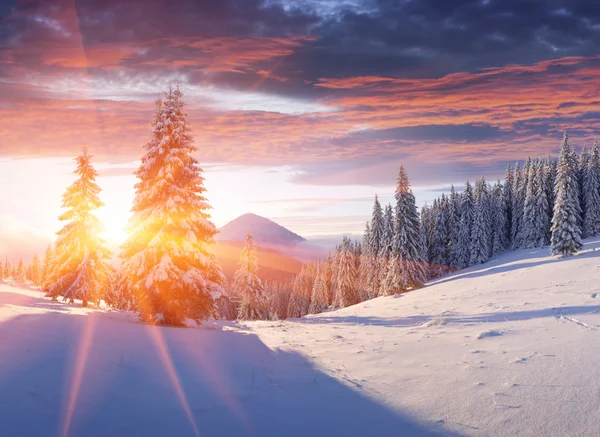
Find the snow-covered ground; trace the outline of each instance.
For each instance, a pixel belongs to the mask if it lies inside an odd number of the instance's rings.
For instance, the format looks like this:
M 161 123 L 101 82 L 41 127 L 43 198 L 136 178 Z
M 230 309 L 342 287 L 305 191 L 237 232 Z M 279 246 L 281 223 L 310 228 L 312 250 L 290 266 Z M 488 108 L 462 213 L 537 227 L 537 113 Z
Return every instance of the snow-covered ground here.
M 0 436 L 246 436 L 600 436 L 600 297 L 600 241 L 587 241 L 583 252 L 565 261 L 549 258 L 547 249 L 511 251 L 485 264 L 440 279 L 425 288 L 400 296 L 380 298 L 338 311 L 285 322 L 209 323 L 198 329 L 159 328 L 138 324 L 133 314 L 80 308 L 46 300 L 39 291 L 0 284 Z

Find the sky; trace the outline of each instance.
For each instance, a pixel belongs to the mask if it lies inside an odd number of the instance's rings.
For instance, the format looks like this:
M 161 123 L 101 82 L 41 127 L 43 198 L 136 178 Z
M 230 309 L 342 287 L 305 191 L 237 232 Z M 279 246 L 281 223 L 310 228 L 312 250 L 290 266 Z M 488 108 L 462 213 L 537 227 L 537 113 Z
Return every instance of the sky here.
M 377 192 L 385 203 L 392 201 L 398 166 L 405 165 L 420 206 L 451 186 L 482 175 L 491 180 L 501 177 L 508 162 L 555 153 L 565 129 L 576 148 L 592 145 L 600 129 L 600 4 L 587 0 L 175 0 L 167 2 L 152 0 L 0 0 L 0 256 L 40 251 L 59 229 L 60 197 L 66 186 L 73 181 L 74 158 L 84 145 L 93 153 L 106 206 L 98 213 L 107 226 L 106 238 L 115 244 L 122 239 L 133 196 L 134 171 L 151 136 L 150 125 L 155 100 L 172 84 L 182 88 L 216 226 L 247 212 L 263 215 L 308 238 L 361 233 Z

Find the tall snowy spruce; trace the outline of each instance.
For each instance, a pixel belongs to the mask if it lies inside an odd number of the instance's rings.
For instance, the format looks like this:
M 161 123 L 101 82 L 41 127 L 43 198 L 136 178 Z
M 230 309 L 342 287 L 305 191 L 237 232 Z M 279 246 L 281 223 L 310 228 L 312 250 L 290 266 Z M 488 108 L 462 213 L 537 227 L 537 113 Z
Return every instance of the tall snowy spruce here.
M 472 187 L 469 181 L 466 181 L 465 190 L 462 194 L 461 199 L 461 217 L 459 233 L 459 239 L 458 246 L 456 250 L 456 259 L 458 268 L 464 268 L 470 266 L 471 252 L 471 238 L 474 215 L 474 210 L 475 204 L 473 194 Z
M 370 298 L 375 297 L 379 294 L 380 286 L 380 268 L 379 257 L 385 236 L 385 222 L 383 210 L 377 196 L 375 196 L 370 227 L 369 239 L 367 245 L 365 258 L 368 263 L 365 281 L 365 287 Z
M 392 206 L 388 204 L 385 209 L 384 216 L 384 231 L 380 249 L 378 256 L 378 264 L 379 282 L 380 286 L 378 295 L 383 296 L 387 294 L 383 284 L 387 276 L 388 265 L 393 253 L 394 231 L 394 226 L 393 211 Z
M 512 198 L 512 209 L 511 236 L 512 248 L 514 249 L 520 246 L 519 238 L 521 231 L 521 226 L 523 217 L 524 201 L 524 175 L 520 168 L 518 161 L 515 166 L 513 177 Z
M 394 229 L 393 252 L 389 265 L 384 287 L 387 294 L 393 294 L 405 291 L 410 288 L 420 288 L 427 279 L 427 268 L 424 258 L 424 250 L 420 230 L 420 221 L 415 201 L 405 169 L 401 165 L 398 175 L 398 184 L 395 193 L 396 204 L 394 220 Z
M 449 235 L 447 215 L 447 207 L 444 206 L 447 202 L 444 195 L 441 200 L 434 203 L 433 226 L 433 231 L 431 241 L 431 245 L 430 272 L 433 277 L 442 275 L 448 271 L 448 260 L 449 256 L 448 252 L 449 248 Z
M 492 220 L 492 247 L 491 249 L 492 255 L 496 255 L 506 249 L 508 245 L 507 223 L 508 223 L 505 196 L 505 191 L 499 179 L 493 187 L 491 202 Z
M 485 262 L 489 259 L 490 253 L 490 244 L 491 228 L 489 215 L 490 201 L 485 178 L 481 178 L 476 181 L 475 192 L 475 205 L 473 219 L 473 223 L 471 231 L 471 245 L 470 264 L 473 265 Z
M 589 237 L 600 235 L 600 155 L 597 143 L 595 143 L 590 153 L 584 175 L 584 188 L 586 209 L 584 217 L 584 234 Z
M 326 310 L 329 306 L 328 299 L 328 294 L 325 273 L 325 263 L 318 261 L 316 275 L 313 285 L 311 300 L 309 308 L 309 314 L 315 314 L 320 313 Z
M 578 169 L 577 161 L 568 141 L 568 137 L 565 131 L 560 151 L 557 176 L 555 186 L 555 198 L 554 213 L 552 221 L 552 235 L 551 242 L 552 246 L 551 253 L 565 257 L 570 256 L 582 248 L 580 222 L 581 210 L 579 202 Z
M 449 214 L 448 221 L 449 245 L 448 253 L 449 259 L 449 263 L 452 268 L 459 268 L 460 264 L 458 260 L 458 252 L 460 236 L 460 230 L 461 212 L 460 199 L 455 189 L 454 185 L 452 185 L 448 201 L 448 210 Z
M 152 139 L 145 147 L 146 153 L 139 168 L 135 173 L 139 181 L 135 186 L 136 194 L 132 209 L 133 215 L 128 226 L 130 237 L 123 246 L 123 268 L 136 301 L 136 309 L 142 320 L 152 323 L 171 325 L 184 325 L 187 318 L 198 322 L 214 312 L 214 302 L 225 295 L 223 273 L 211 249 L 214 236 L 217 231 L 208 214 L 209 206 L 205 198 L 202 171 L 192 153 L 197 150 L 193 143 L 182 100 L 182 93 L 179 88 L 170 88 L 157 103 L 152 125 Z
M 101 190 L 96 181 L 97 173 L 91 163 L 91 156 L 85 148 L 82 154 L 75 159 L 77 167 L 74 173 L 80 177 L 69 187 L 63 195 L 62 207 L 67 210 L 58 218 L 67 224 L 58 232 L 49 275 L 46 279 L 48 295 L 55 299 L 61 295 L 72 302 L 76 299 L 81 299 L 85 307 L 90 302 L 99 303 L 105 290 L 108 286 L 111 268 L 108 262 L 111 253 L 104 247 L 104 241 L 99 235 L 104 229 L 102 224 L 93 212 L 103 205 L 98 196 Z M 46 274 L 50 266 L 45 266 Z
M 356 304 L 360 302 L 359 294 L 356 286 L 357 280 L 357 271 L 351 242 L 347 237 L 343 237 L 343 239 L 339 254 L 338 281 L 338 293 L 337 304 L 341 307 L 345 307 Z
M 234 276 L 232 285 L 235 294 L 241 297 L 241 302 L 238 311 L 238 318 L 241 320 L 253 320 L 266 319 L 268 315 L 268 307 L 264 287 L 261 280 L 258 276 L 258 249 L 253 240 L 252 236 L 248 235 L 240 255 L 239 267 Z

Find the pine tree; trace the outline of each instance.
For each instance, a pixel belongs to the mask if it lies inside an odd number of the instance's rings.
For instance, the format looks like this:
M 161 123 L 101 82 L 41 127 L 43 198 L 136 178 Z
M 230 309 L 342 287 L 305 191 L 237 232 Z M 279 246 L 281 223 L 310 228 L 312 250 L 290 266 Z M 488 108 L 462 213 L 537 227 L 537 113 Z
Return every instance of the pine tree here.
M 448 254 L 449 258 L 449 265 L 453 268 L 459 268 L 458 256 L 458 252 L 460 233 L 460 228 L 461 210 L 459 198 L 453 185 L 452 184 L 448 201 L 448 222 L 449 244 Z
M 401 277 L 392 276 L 392 280 L 386 279 L 387 293 L 397 293 L 410 288 L 419 288 L 424 284 L 427 278 L 423 244 L 420 231 L 420 222 L 414 198 L 405 169 L 401 165 L 398 175 L 398 184 L 395 194 L 396 204 L 394 222 L 393 258 L 401 264 Z
M 584 174 L 584 187 L 586 210 L 584 216 L 584 234 L 589 237 L 600 235 L 600 156 L 597 143 L 595 143 L 590 154 L 586 170 Z
M 438 203 L 435 219 L 433 236 L 431 241 L 432 251 L 432 256 L 430 261 L 431 265 L 431 270 L 432 276 L 440 276 L 447 272 L 448 248 L 449 234 L 447 226 L 446 213 L 443 206 L 444 201 L 443 200 Z
M 479 178 L 476 183 L 475 193 L 475 206 L 473 218 L 473 223 L 471 231 L 471 243 L 470 264 L 473 265 L 485 262 L 489 259 L 490 251 L 489 243 L 490 243 L 491 228 L 488 215 L 490 205 L 489 196 L 487 189 L 487 185 L 484 178 Z
M 499 179 L 494 186 L 492 196 L 491 204 L 493 224 L 492 227 L 492 254 L 495 255 L 506 249 L 508 245 L 508 229 L 507 225 L 508 221 L 506 204 L 508 203 L 505 196 L 506 192 Z
M 252 236 L 248 235 L 240 255 L 239 267 L 234 276 L 233 283 L 233 287 L 235 294 L 241 297 L 241 303 L 238 312 L 238 318 L 241 320 L 258 320 L 267 318 L 267 302 L 264 287 L 258 275 L 258 249 L 254 243 Z
M 574 154 L 568 142 L 568 137 L 566 132 L 565 132 L 560 152 L 555 190 L 555 196 L 554 215 L 552 221 L 552 254 L 559 254 L 565 258 L 575 253 L 582 248 L 581 235 L 581 230 L 579 226 L 581 211 L 579 203 L 579 191 L 577 173 L 577 162 Z
M 524 185 L 524 175 L 520 168 L 518 161 L 515 166 L 513 181 L 512 196 L 512 212 L 511 235 L 512 248 L 514 249 L 519 247 L 519 237 L 521 230 L 521 226 L 523 215 L 524 201 L 524 197 L 522 197 Z
M 459 236 L 459 245 L 457 251 L 457 264 L 459 268 L 464 268 L 470 265 L 471 253 L 471 238 L 474 215 L 474 207 L 475 205 L 473 195 L 472 187 L 469 181 L 466 181 L 465 190 L 461 197 L 461 216 Z
M 379 268 L 378 266 L 380 288 L 378 296 L 382 296 L 386 295 L 386 290 L 383 284 L 387 277 L 387 271 L 390 258 L 391 259 L 393 251 L 394 234 L 395 232 L 394 228 L 393 211 L 391 205 L 388 204 L 385 209 L 384 218 L 384 232 L 380 251 L 378 256 L 378 260 Z
M 313 286 L 310 306 L 309 311 L 310 314 L 315 314 L 320 313 L 324 311 L 328 308 L 328 299 L 327 288 L 325 279 L 324 274 L 323 264 L 319 261 L 317 264 L 317 271 L 315 280 Z
M 505 177 L 505 181 L 503 187 L 503 203 L 504 213 L 506 221 L 504 232 L 505 234 L 503 238 L 504 244 L 504 249 L 506 249 L 510 246 L 512 233 L 511 230 L 513 213 L 512 209 L 513 205 L 513 197 L 514 175 L 513 169 L 511 168 L 510 164 L 508 164 Z
M 2 261 L 0 259 L 0 281 L 4 281 L 6 278 L 5 279 L 4 265 Z
M 536 200 L 534 217 L 535 239 L 535 247 L 542 247 L 548 245 L 550 242 L 550 233 L 549 233 L 551 222 L 551 207 L 547 198 L 548 189 L 547 185 L 549 182 L 546 172 L 546 164 L 540 160 L 537 162 L 536 179 L 536 187 L 535 196 Z
M 371 221 L 369 239 L 366 252 L 366 259 L 368 263 L 366 271 L 365 283 L 365 287 L 368 292 L 368 297 L 372 298 L 378 295 L 380 288 L 380 264 L 378 261 L 378 257 L 383 245 L 385 237 L 385 220 L 383 210 L 377 196 L 375 196 Z
M 26 269 L 22 259 L 20 259 L 16 272 L 14 279 L 17 284 L 19 284 L 24 285 L 27 281 L 26 273 Z
M 581 152 L 579 157 L 579 161 L 577 171 L 578 185 L 579 193 L 579 197 L 581 212 L 579 225 L 582 230 L 582 238 L 587 238 L 583 221 L 586 213 L 587 207 L 586 202 L 586 197 L 584 189 L 585 181 L 585 175 L 589 160 L 589 154 L 588 149 L 584 147 Z
M 294 281 L 292 290 L 289 301 L 287 312 L 289 318 L 296 318 L 304 316 L 308 313 L 310 302 L 310 294 L 312 290 L 310 283 L 311 283 L 309 276 L 308 278 L 307 266 L 303 265 L 300 272 L 296 277 Z
M 47 292 L 52 284 L 53 260 L 53 255 L 52 246 L 48 245 L 45 252 L 41 274 L 41 282 L 40 284 L 43 290 Z
M 32 262 L 30 266 L 30 279 L 34 286 L 40 286 L 41 282 L 41 265 L 40 260 L 37 254 L 35 254 L 32 260 Z
M 58 219 L 67 223 L 57 234 L 56 249 L 53 256 L 52 269 L 48 294 L 55 299 L 61 295 L 72 302 L 76 299 L 81 299 L 84 307 L 90 302 L 100 303 L 104 289 L 108 286 L 110 270 L 108 262 L 111 253 L 104 247 L 104 240 L 98 235 L 105 229 L 93 212 L 103 205 L 98 196 L 101 190 L 96 182 L 97 173 L 91 163 L 91 156 L 85 148 L 82 154 L 75 159 L 77 167 L 74 173 L 80 177 L 64 192 L 62 207 L 67 209 Z
M 362 296 L 361 301 L 370 297 L 369 282 L 370 271 L 372 271 L 372 265 L 369 247 L 370 233 L 371 235 L 370 222 L 366 222 L 362 243 L 362 248 L 359 260 L 360 260 L 358 266 L 359 278 L 358 282 L 359 292 Z
M 536 164 L 528 157 L 527 172 L 526 194 L 524 206 L 522 226 L 520 236 L 520 242 L 523 247 L 528 248 L 536 247 L 539 240 L 536 230 L 537 196 L 539 191 L 536 186 L 537 182 Z
M 344 237 L 341 246 L 338 276 L 339 290 L 339 304 L 341 307 L 345 307 L 356 304 L 360 302 L 359 294 L 356 285 L 357 274 L 350 241 L 347 237 Z
M 11 278 L 12 276 L 12 268 L 10 262 L 6 259 L 5 258 L 4 269 L 4 278 L 7 279 Z
M 129 224 L 130 237 L 123 247 L 123 268 L 136 299 L 138 311 L 141 319 L 149 322 L 170 325 L 183 325 L 188 317 L 198 322 L 214 313 L 214 302 L 226 294 L 223 285 L 225 280 L 221 269 L 211 248 L 217 231 L 208 214 L 209 206 L 205 198 L 202 171 L 192 153 L 197 150 L 192 141 L 180 90 L 170 88 L 162 100 L 157 101 L 153 125 L 153 138 L 145 147 L 147 151 L 137 172 L 136 195 L 132 209 L 134 213 Z

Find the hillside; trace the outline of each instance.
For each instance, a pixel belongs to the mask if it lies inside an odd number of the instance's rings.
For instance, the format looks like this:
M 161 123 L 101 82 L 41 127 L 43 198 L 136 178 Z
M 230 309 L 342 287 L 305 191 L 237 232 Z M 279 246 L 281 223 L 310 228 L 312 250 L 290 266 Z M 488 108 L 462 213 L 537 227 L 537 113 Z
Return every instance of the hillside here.
M 40 436 L 234 436 L 455 436 L 597 436 L 600 419 L 600 382 L 597 371 L 600 360 L 599 314 L 600 240 L 587 241 L 583 252 L 565 261 L 548 257 L 547 249 L 511 251 L 487 263 L 440 279 L 419 290 L 395 297 L 383 297 L 338 311 L 281 322 L 209 322 L 197 329 L 160 328 L 139 324 L 131 313 L 86 309 L 48 300 L 35 290 L 0 284 L 0 431 L 7 435 Z

